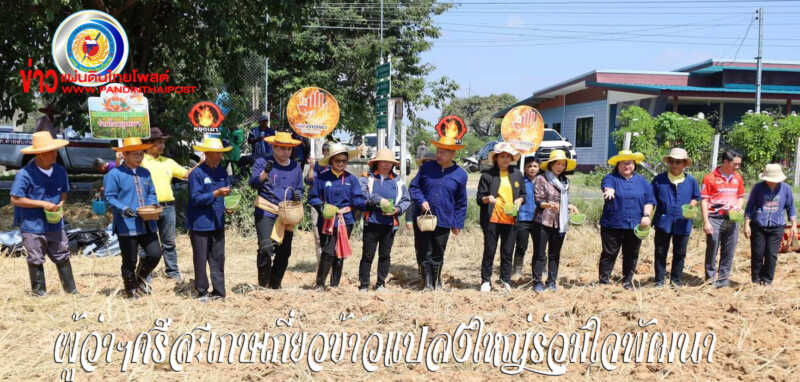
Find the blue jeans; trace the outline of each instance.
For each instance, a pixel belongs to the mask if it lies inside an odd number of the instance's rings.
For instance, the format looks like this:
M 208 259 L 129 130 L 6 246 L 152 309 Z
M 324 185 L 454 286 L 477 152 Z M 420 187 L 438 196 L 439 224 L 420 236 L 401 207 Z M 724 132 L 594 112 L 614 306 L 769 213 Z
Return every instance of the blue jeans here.
M 179 272 L 177 261 L 177 255 L 175 243 L 176 233 L 176 214 L 174 205 L 165 205 L 157 223 L 162 251 L 165 267 L 165 271 L 168 277 L 179 277 Z M 139 257 L 144 257 L 144 251 L 139 247 Z

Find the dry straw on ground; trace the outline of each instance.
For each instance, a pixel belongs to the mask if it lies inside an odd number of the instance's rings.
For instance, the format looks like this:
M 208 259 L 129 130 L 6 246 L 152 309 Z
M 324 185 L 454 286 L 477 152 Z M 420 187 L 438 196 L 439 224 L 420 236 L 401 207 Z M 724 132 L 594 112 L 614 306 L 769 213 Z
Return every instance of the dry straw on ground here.
M 652 240 L 643 246 L 636 278 L 642 285 L 631 293 L 616 285 L 595 287 L 600 240 L 598 231 L 587 227 L 570 231 L 561 259 L 560 290 L 536 296 L 530 289 L 530 249 L 525 265 L 525 276 L 510 294 L 497 290 L 485 295 L 478 291 L 482 236 L 477 229 L 451 238 L 446 255 L 444 278 L 447 291 L 419 293 L 411 237 L 404 232 L 396 237 L 387 292 L 362 294 L 356 291 L 361 241 L 354 240 L 354 256 L 345 261 L 343 281 L 339 289 L 320 293 L 312 290 L 316 266 L 310 233 L 302 233 L 295 239 L 294 252 L 281 291 L 255 289 L 255 238 L 242 238 L 229 230 L 227 238 L 226 276 L 228 299 L 204 304 L 187 297 L 186 289 L 162 277 L 155 277 L 152 296 L 131 302 L 116 295 L 121 286 L 119 258 L 72 258 L 81 298 L 62 294 L 53 264 L 47 262 L 48 297 L 30 298 L 28 276 L 23 258 L 3 258 L 2 303 L 0 327 L 0 381 L 56 380 L 65 366 L 53 362 L 54 341 L 60 331 L 114 332 L 118 339 L 131 340 L 140 332 L 150 329 L 157 318 L 171 318 L 173 336 L 209 322 L 217 333 L 275 331 L 276 318 L 285 317 L 292 307 L 297 313 L 293 330 L 363 333 L 398 331 L 417 333 L 420 325 L 428 325 L 432 332 L 450 332 L 477 314 L 484 319 L 488 330 L 503 332 L 541 331 L 549 335 L 573 332 L 593 314 L 601 320 L 603 333 L 638 331 L 637 320 L 658 319 L 653 331 L 716 332 L 717 340 L 712 364 L 617 364 L 617 370 L 605 371 L 597 364 L 567 365 L 566 378 L 588 380 L 794 380 L 800 358 L 800 297 L 800 271 L 797 254 L 781 254 L 774 286 L 768 289 L 749 284 L 749 242 L 742 237 L 736 255 L 731 288 L 718 290 L 702 283 L 704 243 L 696 233 L 690 243 L 684 279 L 690 284 L 679 290 L 652 288 Z M 99 363 L 96 371 L 88 374 L 75 365 L 75 380 L 175 380 L 208 381 L 255 380 L 483 380 L 506 377 L 492 365 L 450 362 L 433 374 L 422 365 L 398 364 L 367 374 L 358 362 L 325 363 L 323 371 L 312 374 L 304 360 L 296 364 L 187 364 L 181 373 L 170 371 L 168 364 L 131 365 L 127 372 L 120 373 L 121 358 L 117 352 L 111 364 Z M 179 262 L 185 280 L 193 279 L 190 247 L 186 235 L 178 238 Z M 72 312 L 86 313 L 87 318 L 73 323 Z M 341 323 L 339 313 L 353 313 L 353 318 Z M 102 312 L 106 321 L 99 323 L 96 317 Z M 528 312 L 536 319 L 526 322 Z M 619 260 L 614 275 L 620 274 Z M 548 323 L 540 318 L 549 313 Z

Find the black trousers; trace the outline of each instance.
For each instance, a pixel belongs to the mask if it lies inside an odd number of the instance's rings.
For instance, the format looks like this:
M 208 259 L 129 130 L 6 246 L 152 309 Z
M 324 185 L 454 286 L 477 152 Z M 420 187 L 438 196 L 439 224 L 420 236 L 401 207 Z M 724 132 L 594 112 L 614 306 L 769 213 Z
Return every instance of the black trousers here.
M 222 297 L 226 296 L 224 274 L 225 250 L 225 238 L 224 229 L 213 231 L 190 231 L 189 234 L 193 252 L 193 261 L 195 277 L 195 288 L 200 296 L 206 295 L 209 284 L 208 278 L 206 272 L 206 264 L 210 269 L 211 283 L 213 287 L 212 295 Z
M 656 228 L 655 233 L 654 246 L 655 244 L 654 258 L 655 282 L 662 282 L 665 280 L 666 270 L 666 263 L 670 246 L 670 240 L 672 241 L 673 253 L 672 265 L 670 274 L 670 278 L 673 283 L 680 282 L 684 266 L 688 242 L 691 235 L 680 235 L 670 234 Z
M 752 220 L 750 224 L 751 232 L 751 277 L 753 282 L 757 282 L 761 281 L 768 284 L 772 283 L 774 276 L 780 244 L 784 233 L 784 227 L 780 226 L 774 227 L 764 227 L 759 225 Z
M 330 285 L 334 287 L 338 286 L 341 277 L 344 259 L 338 258 L 336 254 L 336 246 L 338 239 L 338 230 L 341 228 L 337 225 L 334 229 L 332 235 L 320 233 L 321 258 L 318 267 L 317 282 L 317 286 L 323 286 L 329 271 L 331 275 L 330 280 Z M 352 224 L 346 226 L 348 237 L 349 238 L 353 228 Z
M 416 250 L 424 255 L 422 261 L 424 267 L 441 266 L 449 237 L 450 233 L 450 228 L 438 227 L 433 231 L 424 232 L 419 230 L 416 224 L 414 225 L 415 237 L 419 239 L 420 247 Z
M 366 224 L 364 229 L 363 238 L 363 246 L 362 257 L 359 266 L 359 276 L 360 288 L 366 288 L 369 286 L 371 266 L 377 249 L 379 257 L 378 262 L 378 270 L 376 287 L 385 285 L 385 281 L 389 273 L 391 260 L 390 257 L 395 234 L 394 226 L 379 224 Z
M 534 242 L 535 247 L 534 228 L 534 223 L 531 221 L 518 221 L 515 226 L 516 247 L 514 254 L 514 259 L 513 263 L 517 266 L 521 267 L 524 262 L 525 254 L 528 248 L 528 244 L 529 236 Z
M 483 259 L 481 265 L 481 283 L 488 282 L 491 280 L 492 268 L 497 247 L 498 238 L 500 241 L 501 262 L 500 271 L 500 278 L 502 282 L 510 283 L 512 268 L 514 245 L 514 226 L 510 224 L 505 224 L 489 223 L 483 231 L 484 237 Z
M 430 256 L 430 245 L 422 240 L 422 232 L 418 228 L 415 220 L 412 225 L 413 225 L 414 245 L 416 258 L 418 266 L 422 269 L 425 258 Z
M 118 236 L 122 260 L 121 271 L 123 279 L 131 280 L 135 280 L 137 261 L 154 263 L 157 265 L 160 259 L 162 250 L 156 233 L 150 232 L 151 233 L 133 236 Z M 144 249 L 144 255 L 139 261 L 138 250 L 139 245 Z
M 291 248 L 293 237 L 293 231 L 285 231 L 283 241 L 280 245 L 270 238 L 276 219 L 276 218 L 264 215 L 257 217 L 255 221 L 258 241 L 257 264 L 257 268 L 259 275 L 259 284 L 264 287 L 268 283 L 270 288 L 275 289 L 279 289 L 284 275 L 288 265 L 288 261 L 291 254 Z
M 610 276 L 620 249 L 622 250 L 623 260 L 623 282 L 627 283 L 632 282 L 638 259 L 641 241 L 634 233 L 633 229 L 620 229 L 601 227 L 601 232 L 602 250 L 599 265 L 599 279 L 600 283 L 609 283 Z
M 532 266 L 533 281 L 535 286 L 537 284 L 542 284 L 542 275 L 546 265 L 547 269 L 547 285 L 556 285 L 560 260 L 560 254 L 565 235 L 560 233 L 558 229 L 547 227 L 538 223 L 534 223 L 533 235 L 534 237 L 534 252 Z

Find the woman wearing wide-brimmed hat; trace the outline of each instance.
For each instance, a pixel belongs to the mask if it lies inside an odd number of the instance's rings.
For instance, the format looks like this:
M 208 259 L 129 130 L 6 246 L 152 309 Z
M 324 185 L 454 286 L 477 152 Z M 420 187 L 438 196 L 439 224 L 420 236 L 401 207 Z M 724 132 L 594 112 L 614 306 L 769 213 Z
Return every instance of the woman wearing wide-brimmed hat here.
M 57 161 L 58 155 L 57 151 L 69 143 L 64 140 L 53 139 L 49 132 L 35 132 L 32 137 L 32 145 L 19 150 L 24 155 L 35 155 L 34 159 L 30 161 L 16 173 L 10 192 L 11 202 L 14 206 L 14 226 L 20 228 L 23 246 L 26 250 L 32 294 L 36 296 L 42 296 L 46 294 L 45 274 L 43 265 L 47 256 L 55 263 L 65 292 L 73 294 L 77 294 L 69 257 L 68 239 L 64 227 L 63 218 L 53 223 L 46 218 L 46 213 L 58 212 L 63 206 L 70 188 L 66 170 Z
M 395 234 L 399 226 L 398 216 L 403 214 L 410 204 L 409 194 L 402 180 L 393 170 L 400 164 L 395 158 L 392 150 L 384 148 L 377 151 L 375 157 L 368 161 L 369 171 L 368 175 L 360 179 L 362 190 L 366 196 L 366 208 L 364 212 L 364 227 L 362 256 L 359 267 L 359 290 L 366 291 L 369 287 L 371 266 L 377 249 L 379 257 L 378 262 L 377 281 L 374 288 L 379 291 L 385 289 L 385 281 L 388 275 L 391 263 L 390 256 Z
M 670 281 L 673 286 L 677 287 L 681 286 L 681 279 L 688 242 L 693 225 L 693 221 L 683 215 L 683 206 L 688 205 L 697 210 L 701 198 L 699 186 L 696 179 L 683 170 L 692 165 L 692 160 L 683 148 L 672 148 L 667 156 L 663 156 L 663 162 L 668 165 L 668 170 L 656 176 L 652 182 L 653 193 L 656 201 L 656 214 L 653 220 L 655 231 L 654 269 L 656 286 L 664 286 L 666 271 L 666 262 L 671 240 L 673 249 L 673 256 L 670 275 Z
M 484 238 L 483 255 L 481 267 L 481 292 L 487 292 L 491 290 L 490 278 L 498 241 L 500 241 L 501 262 L 500 273 L 500 279 L 504 288 L 510 291 L 514 244 L 514 225 L 518 209 L 525 199 L 525 190 L 523 177 L 519 170 L 511 166 L 512 161 L 518 161 L 520 155 L 509 142 L 498 142 L 489 154 L 489 160 L 494 164 L 491 168 L 483 172 L 479 181 L 476 198 L 480 211 L 480 225 L 483 231 Z
M 415 227 L 415 235 L 419 236 L 423 245 L 422 252 L 425 257 L 423 261 L 425 281 L 425 290 L 442 289 L 441 275 L 443 264 L 443 259 L 450 233 L 458 235 L 463 228 L 466 217 L 467 205 L 467 194 L 466 190 L 467 176 L 466 172 L 453 161 L 457 151 L 466 147 L 457 142 L 455 138 L 447 136 L 440 136 L 439 140 L 431 140 L 432 144 L 437 148 L 435 160 L 423 164 L 409 186 L 409 192 L 413 201 L 418 207 L 415 218 L 424 214 L 431 214 L 435 216 L 437 222 L 434 230 L 424 232 Z
M 752 282 L 762 285 L 770 285 L 773 281 L 778 254 L 786 220 L 787 215 L 791 221 L 790 238 L 797 238 L 797 214 L 795 209 L 792 190 L 790 186 L 783 182 L 786 178 L 779 164 L 768 164 L 759 178 L 763 181 L 756 184 L 751 190 L 745 210 L 745 236 L 751 239 L 751 274 Z
M 576 160 L 569 158 L 563 150 L 554 150 L 549 153 L 549 158 L 541 164 L 541 168 L 544 172 L 536 177 L 534 181 L 534 190 L 537 207 L 534 219 L 534 252 L 532 264 L 534 291 L 541 292 L 546 288 L 555 291 L 557 287 L 558 270 L 559 266 L 561 249 L 568 227 L 569 214 L 579 212 L 575 206 L 569 203 L 569 181 L 564 173 L 575 170 L 577 164 Z M 543 283 L 542 274 L 547 265 L 547 282 Z
M 424 278 L 423 261 L 427 254 L 429 257 L 430 246 L 426 246 L 421 237 L 421 231 L 419 236 L 418 233 L 419 231 L 416 225 L 415 217 L 418 216 L 418 212 L 419 206 L 415 203 L 411 202 L 404 215 L 407 229 L 412 230 L 414 237 L 414 244 L 416 259 L 418 267 L 419 280 L 424 288 Z M 423 151 L 422 156 L 416 159 L 417 167 L 420 168 L 424 163 L 436 160 L 436 154 L 432 151 Z
M 621 248 L 623 257 L 623 287 L 629 290 L 633 289 L 633 279 L 642 240 L 634 232 L 634 228 L 638 225 L 642 231 L 651 226 L 651 216 L 655 200 L 650 183 L 643 177 L 635 172 L 637 165 L 644 161 L 644 155 L 638 152 L 634 153 L 629 150 L 622 150 L 608 160 L 608 164 L 614 167 L 613 171 L 605 176 L 602 181 L 601 187 L 605 201 L 600 223 L 601 231 L 602 250 L 599 265 L 599 284 L 609 284 L 611 273 Z
M 349 160 L 357 158 L 358 153 L 339 143 L 330 146 L 328 155 L 319 162 L 321 166 L 330 166 L 330 170 L 323 172 L 315 179 L 308 196 L 309 204 L 318 210 L 319 215 L 318 226 L 322 251 L 316 278 L 316 289 L 325 290 L 325 282 L 330 271 L 330 287 L 338 287 L 342 274 L 343 260 L 351 255 L 349 236 L 355 222 L 352 209 L 364 210 L 366 200 L 357 177 L 345 170 Z
M 224 275 L 225 249 L 225 210 L 224 197 L 231 193 L 231 184 L 229 176 L 225 168 L 221 164 L 224 153 L 231 150 L 230 146 L 223 146 L 221 139 L 206 137 L 200 145 L 194 145 L 193 149 L 204 154 L 204 162 L 190 173 L 188 181 L 189 198 L 186 213 L 186 227 L 189 231 L 190 240 L 192 245 L 195 280 L 194 284 L 198 299 L 205 301 L 209 299 L 224 299 L 226 295 Z M 212 293 L 208 293 L 209 282 L 206 270 L 207 265 L 210 269 L 211 284 L 213 288 Z
M 103 185 L 105 198 L 110 205 L 113 213 L 113 230 L 119 239 L 122 261 L 121 271 L 127 298 L 138 298 L 142 294 L 150 294 L 150 289 L 146 281 L 159 262 L 162 252 L 157 233 L 157 220 L 143 220 L 136 211 L 145 206 L 157 206 L 158 202 L 150 172 L 146 169 L 140 166 L 146 150 L 152 146 L 148 143 L 142 143 L 141 138 L 124 138 L 121 147 L 113 149 L 123 154 L 124 162 L 105 175 Z M 144 257 L 138 258 L 138 249 L 140 245 L 144 250 Z
M 291 137 L 290 133 L 282 131 L 263 139 L 272 146 L 272 157 L 258 157 L 253 166 L 249 184 L 258 192 L 254 215 L 258 240 L 258 248 L 256 261 L 259 286 L 279 289 L 291 255 L 291 249 L 294 227 L 285 224 L 279 215 L 279 203 L 289 200 L 294 201 L 302 200 L 304 188 L 302 177 L 302 165 L 291 159 L 292 150 L 302 142 Z

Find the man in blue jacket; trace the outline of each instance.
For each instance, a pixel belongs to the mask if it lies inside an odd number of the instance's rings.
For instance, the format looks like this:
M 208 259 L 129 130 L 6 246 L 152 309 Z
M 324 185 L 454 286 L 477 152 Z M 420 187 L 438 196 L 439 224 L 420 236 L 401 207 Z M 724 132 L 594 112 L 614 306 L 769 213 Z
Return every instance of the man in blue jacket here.
M 70 188 L 66 170 L 56 162 L 58 149 L 67 145 L 67 141 L 53 138 L 49 131 L 33 133 L 32 145 L 21 150 L 21 154 L 34 154 L 35 158 L 26 165 L 16 174 L 10 193 L 11 202 L 14 206 L 14 225 L 20 228 L 26 253 L 32 292 L 33 296 L 45 296 L 46 287 L 43 263 L 46 255 L 55 263 L 65 292 L 72 294 L 77 294 L 69 257 L 68 239 L 64 230 L 63 219 L 59 218 L 57 222 L 46 218 L 46 212 L 58 212 L 63 206 Z
M 295 139 L 287 132 L 277 132 L 276 135 L 266 138 L 267 143 L 273 146 L 273 156 L 269 158 L 258 158 L 253 167 L 249 183 L 258 193 L 254 212 L 257 236 L 258 237 L 257 270 L 259 286 L 279 289 L 291 255 L 291 248 L 293 236 L 293 227 L 286 227 L 278 217 L 280 203 L 287 200 L 301 201 L 303 194 L 302 166 L 291 158 L 292 149 L 302 142 Z
M 159 263 L 162 251 L 157 234 L 157 220 L 144 221 L 136 211 L 145 206 L 156 206 L 158 203 L 150 172 L 140 165 L 144 157 L 144 151 L 151 147 L 151 144 L 143 144 L 140 138 L 124 138 L 122 147 L 113 149 L 122 153 L 124 160 L 123 164 L 115 168 L 105 176 L 103 184 L 105 197 L 113 211 L 113 231 L 118 237 L 122 260 L 121 270 L 126 296 L 130 298 L 138 298 L 142 294 L 150 294 L 150 289 L 146 281 L 152 271 Z M 146 255 L 137 261 L 139 245 L 144 249 Z
M 252 156 L 253 160 L 260 158 L 267 158 L 272 156 L 272 147 L 265 142 L 264 138 L 275 135 L 275 130 L 270 127 L 270 118 L 267 113 L 259 118 L 259 125 L 251 130 L 248 135 L 247 141 L 252 147 Z
M 415 234 L 419 236 L 424 246 L 423 272 L 425 277 L 425 291 L 442 288 L 441 275 L 444 254 L 450 233 L 458 235 L 464 226 L 467 208 L 467 198 L 466 189 L 467 173 L 453 161 L 457 150 L 463 149 L 465 145 L 457 144 L 453 137 L 443 136 L 437 141 L 430 141 L 437 147 L 436 160 L 425 163 L 410 184 L 409 192 L 413 201 L 418 206 L 417 217 L 426 213 L 430 213 L 437 217 L 437 226 L 434 231 L 423 232 L 415 225 Z
M 224 152 L 230 151 L 232 147 L 224 147 L 220 139 L 206 137 L 200 145 L 195 145 L 193 150 L 204 152 L 205 161 L 190 173 L 188 181 L 189 199 L 186 214 L 186 226 L 189 232 L 193 253 L 193 261 L 195 276 L 195 288 L 201 302 L 210 299 L 224 299 L 226 295 L 224 276 L 225 244 L 225 212 L 224 197 L 230 194 L 230 179 L 226 169 L 220 166 Z M 211 279 L 213 289 L 210 295 L 207 290 L 209 285 L 206 269 L 207 264 L 210 269 Z
M 685 168 L 692 165 L 692 161 L 685 150 L 681 148 L 674 148 L 662 160 L 668 165 L 669 170 L 656 176 L 651 183 L 656 201 L 656 212 L 653 222 L 655 229 L 655 244 L 654 263 L 656 287 L 664 286 L 666 270 L 666 262 L 671 239 L 673 247 L 673 257 L 670 278 L 671 284 L 676 287 L 680 287 L 687 246 L 693 224 L 692 220 L 683 216 L 682 206 L 687 204 L 696 208 L 701 199 L 698 182 L 689 174 L 684 172 Z

